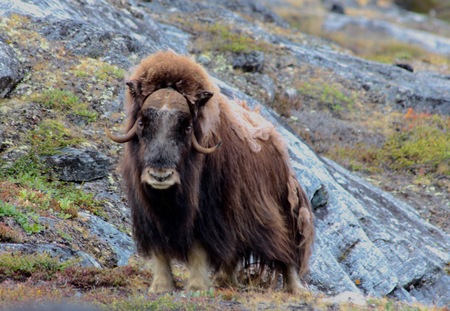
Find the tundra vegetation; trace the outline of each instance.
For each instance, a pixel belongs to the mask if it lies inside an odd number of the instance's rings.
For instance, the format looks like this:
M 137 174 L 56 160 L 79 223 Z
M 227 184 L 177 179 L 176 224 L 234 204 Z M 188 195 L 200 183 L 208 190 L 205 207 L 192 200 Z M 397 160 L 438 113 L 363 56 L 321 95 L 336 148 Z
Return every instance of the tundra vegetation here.
M 0 243 L 22 243 L 55 242 L 88 252 L 98 259 L 105 268 L 80 268 L 77 262 L 62 262 L 44 254 L 30 254 L 0 251 L 0 301 L 2 306 L 51 301 L 85 301 L 106 310 L 156 310 L 287 309 L 291 305 L 320 310 L 446 310 L 441 308 L 399 302 L 386 298 L 370 298 L 364 307 L 348 303 L 334 304 L 326 301 L 324 296 L 305 292 L 297 297 L 278 291 L 254 289 L 219 289 L 215 291 L 191 293 L 178 290 L 174 293 L 148 296 L 147 291 L 152 279 L 151 270 L 138 258 L 131 260 L 127 266 L 119 267 L 109 264 L 107 252 L 86 229 L 78 215 L 80 211 L 88 211 L 121 225 L 123 221 L 115 219 L 110 207 L 97 199 L 80 184 L 51 180 L 39 157 L 58 153 L 62 147 L 91 144 L 102 146 L 109 145 L 99 132 L 107 124 L 123 122 L 124 116 L 120 113 L 104 114 L 123 87 L 124 69 L 99 59 L 72 54 L 59 42 L 50 43 L 34 28 L 31 18 L 14 15 L 0 18 L 0 38 L 13 47 L 29 71 L 10 97 L 0 100 L 0 120 L 7 132 L 14 133 L 14 139 L 0 140 L 0 156 L 6 149 L 14 148 L 14 158 L 0 157 Z M 450 192 L 450 117 L 433 114 L 427 114 L 412 110 L 400 112 L 388 107 L 381 108 L 362 100 L 359 91 L 348 88 L 340 80 L 330 84 L 321 78 L 326 74 L 317 71 L 317 81 L 303 81 L 300 65 L 291 81 L 300 95 L 293 103 L 288 101 L 282 105 L 270 102 L 317 152 L 333 159 L 350 169 L 361 172 L 374 183 L 400 195 L 407 189 L 420 196 L 439 198 Z M 236 75 L 228 60 L 233 53 L 257 50 L 267 52 L 265 67 L 277 84 L 285 85 L 272 61 L 280 55 L 276 47 L 261 42 L 229 24 L 217 22 L 213 27 L 197 16 L 187 19 L 175 12 L 161 22 L 170 22 L 194 35 L 192 51 L 211 60 L 208 65 L 217 76 Z M 416 68 L 427 69 L 449 74 L 449 62 L 447 58 L 396 42 L 381 43 L 365 39 L 337 37 L 330 38 L 343 47 L 360 56 L 388 63 L 398 60 L 407 60 Z M 319 31 L 319 18 L 307 18 L 280 11 L 280 15 L 302 30 L 331 39 Z M 347 136 L 330 132 L 332 128 L 324 127 L 321 118 L 327 119 L 330 113 L 335 121 L 352 121 L 358 134 Z M 448 215 L 432 208 L 443 202 L 431 201 L 431 211 L 424 212 L 430 221 L 449 232 Z M 300 41 L 309 39 L 298 31 L 262 25 L 270 30 Z M 175 265 L 174 276 L 177 290 L 185 287 L 188 273 L 181 266 Z M 314 116 L 303 122 L 300 114 L 314 110 Z M 121 152 L 120 148 L 111 147 L 108 151 L 111 156 Z M 118 187 L 113 175 L 109 187 Z M 264 100 L 256 90 L 251 95 Z M 398 182 L 385 183 L 389 178 Z M 295 21 L 304 21 L 302 26 Z

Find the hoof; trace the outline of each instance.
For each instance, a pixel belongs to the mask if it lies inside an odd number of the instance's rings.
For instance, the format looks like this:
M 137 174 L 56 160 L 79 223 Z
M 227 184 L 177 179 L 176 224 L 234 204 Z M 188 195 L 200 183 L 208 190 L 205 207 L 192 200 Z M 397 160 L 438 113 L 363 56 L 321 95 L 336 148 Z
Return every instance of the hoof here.
M 217 287 L 228 288 L 232 287 L 236 288 L 239 287 L 239 283 L 238 283 L 237 279 L 230 277 L 226 275 L 222 274 L 223 275 L 217 275 L 214 279 L 214 286 Z
M 290 285 L 286 287 L 286 292 L 287 292 L 294 295 L 300 295 L 305 292 L 306 288 L 299 282 L 295 282 L 292 284 L 288 284 Z
M 209 284 L 197 282 L 191 282 L 193 283 L 188 283 L 187 288 L 186 286 L 187 291 L 194 292 L 200 291 L 200 292 L 204 291 L 208 291 L 211 287 Z
M 174 288 L 173 284 L 163 284 L 153 283 L 150 288 L 149 287 L 148 293 L 153 294 L 158 294 L 162 293 L 171 292 L 175 290 L 175 286 Z

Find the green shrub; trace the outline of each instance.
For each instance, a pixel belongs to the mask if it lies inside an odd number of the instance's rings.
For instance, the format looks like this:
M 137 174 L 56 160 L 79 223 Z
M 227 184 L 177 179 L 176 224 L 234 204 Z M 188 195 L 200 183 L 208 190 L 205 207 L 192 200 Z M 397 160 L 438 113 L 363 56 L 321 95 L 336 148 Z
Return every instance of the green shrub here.
M 427 172 L 436 172 L 440 163 L 450 163 L 450 130 L 444 131 L 430 124 L 423 124 L 401 132 L 395 133 L 389 137 L 383 149 L 382 158 L 387 161 L 386 164 L 391 168 L 399 170 L 408 170 L 417 172 L 421 169 Z M 442 173 L 446 175 L 450 175 L 450 171 L 447 167 Z
M 450 175 L 450 118 L 445 116 L 431 115 L 423 113 L 417 113 L 410 109 L 403 117 L 392 124 L 391 134 L 387 136 L 384 144 L 380 147 L 368 145 L 364 143 L 359 143 L 354 146 L 335 146 L 327 152 L 327 156 L 337 161 L 354 170 L 364 170 L 370 172 L 378 172 L 383 168 L 395 171 L 405 171 L 413 173 L 417 175 L 441 175 L 446 176 Z
M 86 192 L 72 184 L 60 181 L 49 181 L 47 177 L 45 168 L 41 165 L 38 158 L 34 155 L 27 154 L 16 160 L 12 165 L 8 165 L 0 163 L 0 180 L 6 180 L 19 186 L 17 193 L 6 193 L 1 196 L 5 199 L 17 200 L 17 205 L 26 210 L 34 210 L 37 212 L 47 212 L 54 213 L 61 218 L 73 218 L 77 217 L 78 210 L 82 209 L 87 210 L 97 215 L 104 216 L 101 209 L 102 203 L 94 199 L 94 194 Z
M 21 243 L 24 241 L 23 240 L 20 234 L 7 226 L 1 223 L 0 224 L 0 242 L 13 243 Z
M 9 253 L 2 253 L 0 256 L 0 275 L 7 278 L 22 280 L 39 273 L 39 279 L 45 279 L 50 280 L 57 272 L 62 271 L 75 263 L 75 261 L 71 260 L 64 262 L 60 262 L 58 258 L 53 258 L 49 255 L 45 253 L 35 254 Z
M 20 211 L 14 206 L 6 202 L 0 201 L 0 217 L 13 217 L 16 222 L 22 227 L 27 234 L 39 233 L 45 228 L 37 222 L 39 217 L 35 212 L 30 212 L 24 213 Z

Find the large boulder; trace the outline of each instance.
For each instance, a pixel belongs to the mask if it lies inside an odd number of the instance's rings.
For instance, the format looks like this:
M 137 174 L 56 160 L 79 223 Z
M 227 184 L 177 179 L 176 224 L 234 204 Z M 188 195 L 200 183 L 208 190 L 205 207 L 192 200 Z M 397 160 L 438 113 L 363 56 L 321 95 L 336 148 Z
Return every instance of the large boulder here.
M 3 41 L 0 35 L 0 98 L 7 96 L 10 91 L 21 81 L 24 75 L 24 69 L 16 54 L 12 48 Z
M 64 181 L 82 182 L 89 181 L 107 176 L 110 168 L 110 159 L 101 153 L 95 150 L 83 150 L 72 148 L 64 148 L 57 154 L 45 157 L 44 161 L 46 165 L 57 178 Z

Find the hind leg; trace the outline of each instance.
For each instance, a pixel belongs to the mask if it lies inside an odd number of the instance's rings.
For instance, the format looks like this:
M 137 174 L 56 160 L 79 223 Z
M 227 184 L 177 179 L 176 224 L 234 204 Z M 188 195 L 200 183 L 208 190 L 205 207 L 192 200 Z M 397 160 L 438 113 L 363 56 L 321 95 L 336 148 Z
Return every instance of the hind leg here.
M 294 266 L 290 265 L 291 266 L 285 266 L 283 269 L 283 273 L 284 287 L 287 292 L 294 294 L 299 294 L 305 289 L 301 282 L 301 281 L 296 268 Z
M 152 263 L 153 279 L 152 284 L 149 290 L 149 293 L 155 293 L 170 292 L 175 290 L 173 277 L 170 262 L 164 255 L 154 253 L 152 257 Z
M 238 265 L 239 264 L 236 263 L 232 264 L 223 264 L 215 276 L 214 281 L 214 285 L 220 287 L 238 287 L 239 285 L 238 279 L 237 276 L 238 269 Z

